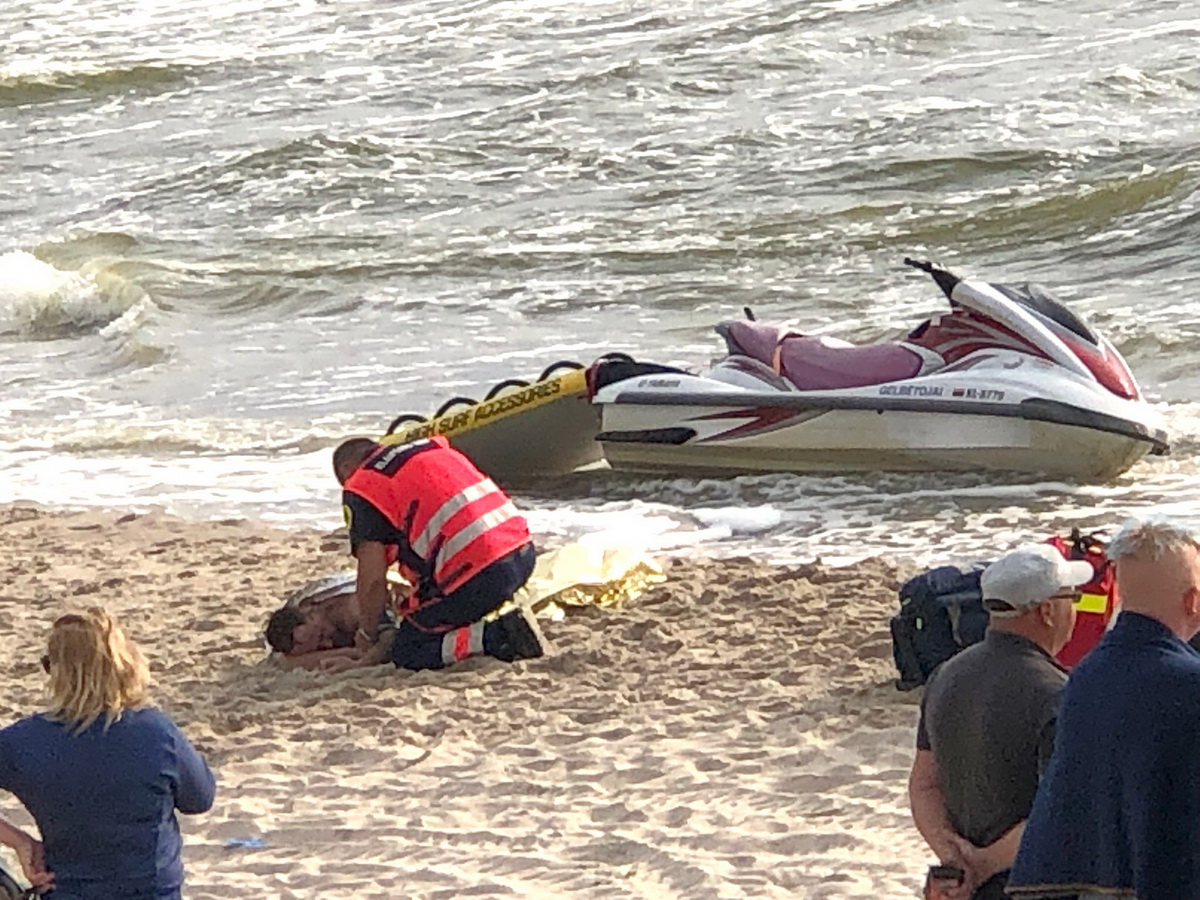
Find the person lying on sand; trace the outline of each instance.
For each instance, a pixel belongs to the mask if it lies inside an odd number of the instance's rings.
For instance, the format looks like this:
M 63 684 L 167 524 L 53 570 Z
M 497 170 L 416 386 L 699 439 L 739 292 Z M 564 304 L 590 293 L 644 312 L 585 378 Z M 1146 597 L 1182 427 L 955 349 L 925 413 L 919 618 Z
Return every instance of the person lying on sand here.
M 355 600 L 355 571 L 347 571 L 308 582 L 289 596 L 283 606 L 270 615 L 265 632 L 266 642 L 277 655 L 275 661 L 285 669 L 297 668 L 339 671 L 362 662 L 365 651 L 355 646 L 355 633 L 358 627 L 358 610 Z M 393 574 L 389 586 L 396 601 L 408 590 L 408 584 Z M 387 622 L 381 622 L 381 637 L 385 631 L 389 641 L 393 627 Z M 387 662 L 387 654 L 380 647 L 375 663 Z
M 365 650 L 354 645 L 359 613 L 355 600 L 355 573 L 351 571 L 311 581 L 293 593 L 282 607 L 274 612 L 268 621 L 265 635 L 277 663 L 287 669 L 301 668 L 334 673 L 354 668 L 391 662 L 399 668 L 421 669 L 420 659 L 406 654 L 403 646 L 395 646 L 396 629 L 390 612 L 385 613 L 380 624 L 378 641 Z M 493 618 L 457 631 L 466 633 L 466 646 L 458 651 L 457 659 L 478 655 L 489 655 L 505 661 L 513 661 L 519 657 L 511 634 L 516 631 L 520 640 L 529 628 L 536 628 L 532 612 L 519 607 Z M 392 572 L 389 576 L 394 603 L 399 604 L 409 591 L 407 582 Z

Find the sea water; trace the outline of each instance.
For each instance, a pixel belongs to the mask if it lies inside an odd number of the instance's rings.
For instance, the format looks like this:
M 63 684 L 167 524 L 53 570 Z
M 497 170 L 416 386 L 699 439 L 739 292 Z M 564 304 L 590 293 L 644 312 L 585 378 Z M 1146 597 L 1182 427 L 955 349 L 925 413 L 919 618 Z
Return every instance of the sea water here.
M 398 412 L 428 413 L 453 395 L 477 397 L 502 378 L 530 378 L 560 358 L 586 363 L 613 349 L 660 362 L 701 367 L 720 350 L 712 325 L 750 305 L 761 318 L 862 342 L 897 335 L 944 304 L 928 278 L 901 265 L 904 255 L 929 257 L 981 279 L 1041 282 L 1116 343 L 1171 428 L 1172 456 L 1145 460 L 1109 485 L 1083 485 L 987 474 L 645 478 L 600 471 L 523 489 L 516 497 L 545 541 L 607 531 L 667 552 L 753 553 L 783 559 L 892 553 L 930 559 L 978 556 L 1054 529 L 1113 525 L 1128 513 L 1156 509 L 1199 521 L 1200 210 L 1200 17 L 1184 2 L 873 0 L 692 2 L 357 2 L 13 0 L 0 13 L 0 501 L 168 510 L 196 518 L 243 516 L 294 526 L 336 527 L 341 516 L 328 452 L 343 434 L 379 432 Z

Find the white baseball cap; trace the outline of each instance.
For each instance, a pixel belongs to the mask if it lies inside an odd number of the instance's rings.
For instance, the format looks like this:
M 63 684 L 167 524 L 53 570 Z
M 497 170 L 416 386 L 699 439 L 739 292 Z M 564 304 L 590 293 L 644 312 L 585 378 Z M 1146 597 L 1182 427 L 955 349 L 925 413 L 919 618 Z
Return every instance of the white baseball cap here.
M 1067 588 L 1079 587 L 1095 578 L 1093 566 L 1085 560 L 1067 560 L 1050 544 L 1034 544 L 1019 548 L 1005 555 L 984 570 L 980 582 L 984 604 L 991 614 L 1001 616 L 1015 616 L 1035 607 Z

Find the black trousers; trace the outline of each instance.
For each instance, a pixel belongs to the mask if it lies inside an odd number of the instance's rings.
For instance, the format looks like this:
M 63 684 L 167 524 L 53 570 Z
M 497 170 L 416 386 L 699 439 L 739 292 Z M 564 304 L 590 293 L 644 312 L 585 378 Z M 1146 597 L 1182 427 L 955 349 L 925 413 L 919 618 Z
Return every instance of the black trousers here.
M 391 660 L 398 668 L 415 669 L 441 668 L 459 658 L 447 651 L 457 642 L 461 647 L 470 647 L 472 651 L 486 653 L 499 642 L 502 626 L 496 622 L 480 623 L 481 619 L 499 607 L 527 582 L 537 561 L 535 547 L 530 543 L 487 566 L 454 592 L 404 618 L 398 626 L 392 643 Z M 456 630 L 478 626 L 476 633 L 455 635 Z
M 972 895 L 972 900 L 1008 900 L 1004 890 L 1011 870 L 1005 870 L 996 874 L 979 886 Z

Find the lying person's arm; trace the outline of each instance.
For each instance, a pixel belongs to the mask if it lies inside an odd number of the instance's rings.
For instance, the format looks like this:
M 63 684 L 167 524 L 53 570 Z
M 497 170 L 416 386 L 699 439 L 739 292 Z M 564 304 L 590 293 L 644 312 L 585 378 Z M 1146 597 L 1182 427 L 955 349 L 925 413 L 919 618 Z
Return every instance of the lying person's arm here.
M 350 669 L 383 664 L 391 661 L 391 652 L 394 629 L 386 628 L 380 631 L 377 641 L 367 650 L 362 652 L 355 658 L 347 657 L 337 658 L 331 657 L 321 662 L 320 667 L 322 671 L 332 674 Z
M 331 649 L 319 650 L 298 654 L 289 654 L 273 653 L 271 657 L 275 664 L 286 670 L 303 669 L 316 671 L 322 669 L 324 661 L 339 658 L 345 658 L 356 660 L 364 653 L 355 647 L 344 647 Z

